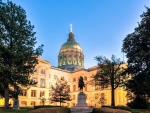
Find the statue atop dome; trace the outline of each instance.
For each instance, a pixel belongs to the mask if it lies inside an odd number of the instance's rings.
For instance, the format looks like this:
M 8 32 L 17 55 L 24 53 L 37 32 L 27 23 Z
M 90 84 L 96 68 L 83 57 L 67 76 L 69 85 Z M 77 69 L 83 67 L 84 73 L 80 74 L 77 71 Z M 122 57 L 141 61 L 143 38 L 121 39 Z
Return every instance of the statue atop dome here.
M 70 24 L 70 32 L 72 32 L 72 24 Z

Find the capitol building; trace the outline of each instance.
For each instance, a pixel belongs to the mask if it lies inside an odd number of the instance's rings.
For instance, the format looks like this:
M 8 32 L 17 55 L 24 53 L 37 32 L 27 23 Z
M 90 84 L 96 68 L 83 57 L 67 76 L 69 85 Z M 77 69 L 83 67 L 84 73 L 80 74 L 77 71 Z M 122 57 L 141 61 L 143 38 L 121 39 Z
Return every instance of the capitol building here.
M 36 66 L 34 74 L 31 75 L 31 79 L 38 82 L 35 86 L 28 87 L 23 90 L 23 94 L 19 96 L 19 101 L 20 107 L 27 106 L 42 105 L 41 97 L 45 99 L 45 105 L 59 105 L 59 103 L 51 103 L 49 100 L 51 92 L 51 85 L 55 85 L 56 81 L 57 76 L 59 78 L 64 77 L 66 81 L 67 79 L 68 87 L 70 88 L 70 92 L 71 98 L 72 100 L 62 104 L 64 105 L 62 106 L 67 106 L 72 107 L 76 105 L 77 101 L 77 96 L 79 92 L 78 84 L 78 80 L 80 76 L 82 76 L 84 80 L 85 86 L 84 90 L 83 90 L 86 95 L 86 102 L 88 106 L 101 106 L 100 99 L 104 99 L 105 100 L 104 105 L 111 105 L 111 91 L 108 87 L 108 89 L 103 89 L 102 90 L 100 86 L 94 86 L 86 83 L 91 80 L 91 76 L 96 74 L 97 72 L 97 66 L 90 67 L 87 69 L 84 68 L 84 57 L 85 59 L 84 53 L 80 44 L 76 42 L 73 31 L 71 26 L 67 41 L 63 44 L 62 45 L 59 52 L 58 53 L 58 67 L 55 67 L 50 64 L 50 62 L 45 60 L 40 57 L 38 59 L 38 63 Z M 123 88 L 117 88 L 115 91 L 115 105 L 126 105 L 127 101 L 126 95 L 126 91 L 123 90 Z M 4 106 L 4 99 L 0 99 L 0 106 Z M 9 103 L 13 104 L 13 100 L 11 98 L 9 102 Z M 122 65 L 125 66 L 125 64 Z

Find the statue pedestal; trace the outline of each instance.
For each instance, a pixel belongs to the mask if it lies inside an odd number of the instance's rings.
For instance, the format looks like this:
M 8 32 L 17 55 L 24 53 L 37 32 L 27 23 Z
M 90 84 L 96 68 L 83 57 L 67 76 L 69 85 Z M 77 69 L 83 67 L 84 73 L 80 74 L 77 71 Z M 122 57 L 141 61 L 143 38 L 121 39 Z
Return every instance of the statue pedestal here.
M 19 100 L 18 99 L 14 99 L 13 109 L 18 109 L 16 110 L 20 109 L 19 104 Z
M 89 109 L 89 107 L 87 105 L 86 100 L 86 96 L 84 92 L 80 92 L 78 95 L 78 100 L 76 106 L 73 108 L 78 109 Z
M 70 109 L 71 111 L 71 113 L 75 113 L 79 112 L 86 113 L 91 113 L 93 109 L 89 108 L 87 105 L 86 101 L 86 97 L 85 93 L 81 92 L 78 94 L 78 99 L 77 103 L 75 107 Z

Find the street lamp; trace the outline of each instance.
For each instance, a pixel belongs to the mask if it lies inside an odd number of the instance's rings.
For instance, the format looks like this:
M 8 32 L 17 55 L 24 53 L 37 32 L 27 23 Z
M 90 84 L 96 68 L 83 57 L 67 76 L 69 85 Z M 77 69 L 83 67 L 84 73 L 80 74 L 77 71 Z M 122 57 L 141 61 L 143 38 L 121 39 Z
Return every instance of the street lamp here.
M 41 101 L 43 105 L 43 107 L 46 99 L 43 95 L 42 97 L 39 97 L 39 98 Z

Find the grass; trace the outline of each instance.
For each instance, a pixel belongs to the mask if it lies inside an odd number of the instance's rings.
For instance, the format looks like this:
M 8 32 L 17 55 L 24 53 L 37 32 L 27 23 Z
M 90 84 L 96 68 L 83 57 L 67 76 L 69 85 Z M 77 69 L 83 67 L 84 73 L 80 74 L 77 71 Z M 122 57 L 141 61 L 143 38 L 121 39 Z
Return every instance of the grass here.
M 0 108 L 0 113 L 57 113 L 55 112 L 64 113 L 70 113 L 70 109 L 65 107 L 51 107 L 35 109 L 32 107 L 22 107 L 18 110 L 15 110 L 11 108 L 10 108 L 7 110 L 3 109 L 5 108 Z
M 70 109 L 65 107 L 48 107 L 50 108 L 47 107 L 45 108 L 41 108 L 29 111 L 29 113 L 71 113 Z
M 134 113 L 150 113 L 150 109 L 131 109 L 131 112 Z
M 28 113 L 28 111 L 26 110 L 12 110 L 14 109 L 6 110 L 2 110 L 1 108 L 0 113 Z
M 24 107 L 22 108 L 21 106 L 20 110 L 15 110 L 11 109 L 7 110 L 0 109 L 0 113 L 30 113 L 27 111 L 33 110 L 33 108 L 29 107 Z M 134 113 L 150 113 L 150 109 L 131 109 L 131 112 Z
M 7 110 L 5 110 L 1 107 L 0 109 L 0 113 L 28 113 L 28 111 L 33 110 L 33 107 L 20 107 L 20 109 L 19 110 L 15 110 L 11 108 Z

